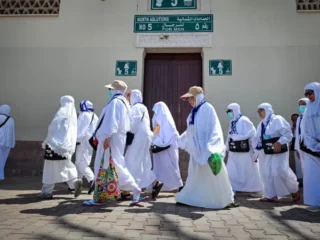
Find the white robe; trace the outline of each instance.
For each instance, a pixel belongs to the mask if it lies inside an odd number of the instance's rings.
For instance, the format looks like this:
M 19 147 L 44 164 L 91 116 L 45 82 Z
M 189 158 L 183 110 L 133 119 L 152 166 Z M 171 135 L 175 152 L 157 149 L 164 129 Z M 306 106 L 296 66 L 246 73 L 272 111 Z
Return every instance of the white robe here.
M 150 147 L 152 142 L 152 138 L 153 134 L 150 128 L 150 121 L 149 114 L 147 108 L 143 104 L 137 103 L 133 103 L 131 99 L 131 104 L 133 104 L 131 111 L 131 124 L 130 132 L 134 133 L 134 138 L 132 144 L 128 146 L 125 156 L 125 160 L 129 171 L 131 173 L 139 187 L 140 188 L 147 188 L 155 181 L 156 177 L 152 169 L 152 165 L 150 153 Z M 133 98 L 133 96 L 135 89 L 131 93 L 131 98 Z
M 92 171 L 89 167 L 92 157 L 93 150 L 90 144 L 89 145 L 89 140 L 92 136 L 95 130 L 98 120 L 98 118 L 94 112 L 81 112 L 78 118 L 77 142 L 81 144 L 79 144 L 76 150 L 76 159 L 75 163 L 78 171 L 78 179 L 82 179 L 83 175 L 86 177 L 88 181 L 92 181 L 94 177 Z
M 304 152 L 300 150 L 300 141 L 301 137 L 299 133 L 299 125 L 301 130 L 301 116 L 299 116 L 299 118 L 297 120 L 295 134 L 295 147 L 294 145 L 295 150 L 294 155 L 295 153 L 295 160 L 296 174 L 298 179 L 302 179 L 303 177 L 303 170 L 304 166 L 303 165 L 305 153 Z M 299 153 L 300 157 L 300 159 L 298 158 L 297 153 Z
M 4 180 L 4 170 L 6 162 L 10 152 L 11 148 L 14 148 L 15 144 L 15 131 L 14 120 L 11 116 L 5 124 L 0 129 L 0 180 Z M 5 121 L 10 114 L 11 108 L 7 105 L 4 105 L 0 106 L 0 114 L 4 114 L 8 116 L 0 115 L 0 126 Z
M 118 175 L 119 185 L 120 190 L 140 190 L 134 179 L 127 168 L 124 158 L 124 153 L 126 138 L 126 134 L 130 129 L 130 120 L 129 116 L 130 112 L 130 107 L 127 102 L 125 98 L 121 95 L 112 100 L 107 104 L 103 110 L 99 121 L 101 121 L 103 115 L 104 117 L 103 122 L 100 127 L 96 134 L 96 136 L 99 142 L 96 154 L 95 162 L 94 166 L 95 172 L 95 176 L 97 176 L 99 170 L 102 157 L 104 157 L 104 163 L 103 168 L 106 169 L 109 167 L 110 151 L 111 150 L 112 159 L 115 165 L 116 171 Z M 111 138 L 110 144 L 110 148 L 105 151 L 103 147 L 103 144 L 106 138 Z
M 229 181 L 228 175 L 223 159 L 222 162 L 222 168 L 219 174 L 215 176 L 212 172 L 207 160 L 213 153 L 220 153 L 223 157 L 225 154 L 225 149 L 222 131 L 220 123 L 215 111 L 212 105 L 208 103 L 204 103 L 198 111 L 195 117 L 194 125 L 189 125 L 189 115 L 188 122 L 188 127 L 186 131 L 180 138 L 180 148 L 185 149 L 190 155 L 188 175 L 184 188 L 177 194 L 176 199 L 177 202 L 192 206 L 216 209 L 221 209 L 232 203 L 234 199 L 231 185 Z
M 230 134 L 229 132 L 226 144 L 227 148 L 228 148 L 229 139 L 231 138 L 235 141 L 239 141 L 249 139 L 250 151 L 246 153 L 234 152 L 229 151 L 227 164 L 227 168 L 229 177 L 232 187 L 233 191 L 248 192 L 258 192 L 263 191 L 263 186 L 260 175 L 259 167 L 259 163 L 254 161 L 253 156 L 255 147 L 252 140 L 256 133 L 256 130 L 252 122 L 246 117 L 242 116 L 236 123 L 237 134 L 234 133 Z
M 170 145 L 170 148 L 158 153 L 153 153 L 153 160 L 154 166 L 153 170 L 158 180 L 164 184 L 161 190 L 164 191 L 168 191 L 175 190 L 183 186 L 183 184 L 180 173 L 179 163 L 178 140 L 179 135 L 176 129 L 176 126 L 170 111 L 165 103 L 160 102 L 155 104 L 154 108 L 153 106 L 154 115 L 152 120 L 154 128 L 157 123 L 160 127 L 160 131 L 154 135 L 153 140 L 153 144 L 160 147 L 165 147 Z
M 77 170 L 75 166 L 71 160 L 72 154 L 75 152 L 77 135 L 77 118 L 76 111 L 74 105 L 74 99 L 70 96 L 65 96 L 61 98 L 61 106 L 48 128 L 48 134 L 45 140 L 42 145 L 45 150 L 46 144 L 56 153 L 68 159 L 65 160 L 47 160 L 45 159 L 43 171 L 43 178 L 42 180 L 43 184 L 53 184 L 62 182 L 66 182 L 73 179 L 77 179 Z
M 320 83 L 310 83 L 304 88 L 313 90 L 315 95 L 315 101 L 307 103 L 307 108 L 303 118 L 302 125 L 302 137 L 307 148 L 315 152 L 320 152 L 320 142 L 316 141 L 320 138 Z M 320 158 L 315 157 L 305 152 L 303 157 L 304 167 L 304 204 L 312 206 L 316 206 L 320 207 Z
M 263 150 L 260 150 L 259 159 L 261 177 L 263 182 L 264 188 L 264 197 L 271 199 L 277 196 L 279 197 L 283 197 L 290 194 L 298 192 L 298 184 L 296 176 L 293 172 L 289 166 L 289 149 L 286 153 L 274 154 L 266 155 Z M 291 130 L 290 125 L 282 116 L 277 115 L 273 115 L 270 122 L 266 128 L 265 134 L 270 136 L 272 138 L 280 137 L 279 142 L 282 144 L 289 144 L 292 139 L 292 134 Z M 258 140 L 261 136 L 261 121 L 257 129 L 256 137 Z

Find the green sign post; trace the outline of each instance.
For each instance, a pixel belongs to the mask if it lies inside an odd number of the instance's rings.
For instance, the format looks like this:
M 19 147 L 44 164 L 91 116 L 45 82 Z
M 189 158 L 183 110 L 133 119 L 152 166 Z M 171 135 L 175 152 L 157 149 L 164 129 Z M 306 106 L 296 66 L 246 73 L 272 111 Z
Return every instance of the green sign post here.
M 118 76 L 136 76 L 137 74 L 137 61 L 128 61 L 120 60 L 116 62 L 116 68 L 115 75 Z
M 151 0 L 151 10 L 179 10 L 196 9 L 197 7 L 197 0 Z
M 209 75 L 212 76 L 221 76 L 232 75 L 232 61 L 230 60 L 209 60 Z
M 134 33 L 151 33 L 182 32 L 213 32 L 213 14 L 202 14 L 194 15 L 196 14 L 189 15 L 186 14 L 182 15 L 135 15 L 134 24 Z

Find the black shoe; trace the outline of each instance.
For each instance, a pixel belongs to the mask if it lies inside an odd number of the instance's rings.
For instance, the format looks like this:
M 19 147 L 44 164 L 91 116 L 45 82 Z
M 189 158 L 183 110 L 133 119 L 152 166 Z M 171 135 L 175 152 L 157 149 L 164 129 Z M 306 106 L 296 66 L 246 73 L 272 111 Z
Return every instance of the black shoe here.
M 161 183 L 158 181 L 153 188 L 152 195 L 152 199 L 154 199 L 158 196 L 160 192 L 162 187 L 163 187 L 164 183 Z
M 225 207 L 225 209 L 236 208 L 240 206 L 240 204 L 235 202 L 234 202 L 230 204 Z
M 88 192 L 89 195 L 91 195 L 95 188 L 95 183 L 94 185 L 93 181 L 90 181 L 89 185 L 90 185 Z
M 68 188 L 68 194 L 74 194 L 74 189 L 72 189 Z

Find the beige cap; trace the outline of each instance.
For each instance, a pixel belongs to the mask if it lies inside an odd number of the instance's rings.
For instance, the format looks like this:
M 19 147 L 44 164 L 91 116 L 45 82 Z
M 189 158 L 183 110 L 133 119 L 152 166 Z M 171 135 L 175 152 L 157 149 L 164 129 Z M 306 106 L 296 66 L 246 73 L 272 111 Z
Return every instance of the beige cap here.
M 106 88 L 111 89 L 117 90 L 124 91 L 128 88 L 127 87 L 126 83 L 120 80 L 113 80 L 115 81 L 111 84 L 105 86 Z
M 201 93 L 203 93 L 203 89 L 201 87 L 197 86 L 194 86 L 190 88 L 188 92 L 188 93 L 185 94 L 180 97 L 182 99 L 188 98 L 189 97 L 194 97 Z

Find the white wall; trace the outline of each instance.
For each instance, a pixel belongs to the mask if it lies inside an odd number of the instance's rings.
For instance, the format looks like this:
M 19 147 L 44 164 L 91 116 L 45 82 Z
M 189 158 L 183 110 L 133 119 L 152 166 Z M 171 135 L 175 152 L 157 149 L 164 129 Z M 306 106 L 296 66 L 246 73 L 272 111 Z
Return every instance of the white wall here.
M 135 35 L 133 31 L 133 16 L 139 14 L 214 13 L 214 32 L 212 36 L 212 48 L 203 48 L 204 66 L 204 84 L 208 100 L 214 104 L 220 116 L 225 132 L 229 123 L 225 115 L 225 109 L 228 104 L 235 101 L 241 104 L 244 113 L 257 123 L 256 108 L 262 102 L 267 101 L 274 105 L 274 110 L 288 118 L 296 109 L 297 100 L 303 95 L 303 86 L 310 81 L 319 81 L 320 71 L 320 14 L 298 14 L 295 10 L 295 0 L 201 0 L 201 9 L 194 11 L 148 11 L 148 0 L 110 0 L 103 2 L 99 0 L 62 0 L 61 8 L 59 17 L 19 18 L 0 18 L 0 104 L 7 103 L 11 105 L 17 126 L 17 140 L 43 140 L 46 134 L 47 127 L 59 105 L 59 100 L 62 95 L 69 94 L 75 97 L 77 104 L 84 99 L 89 99 L 95 103 L 95 107 L 99 112 L 107 100 L 107 94 L 103 86 L 118 77 L 114 76 L 116 60 L 138 60 L 138 75 L 134 77 L 122 77 L 131 88 L 141 88 L 143 84 L 143 49 L 135 47 Z M 233 59 L 233 73 L 232 77 L 208 77 L 208 59 Z

